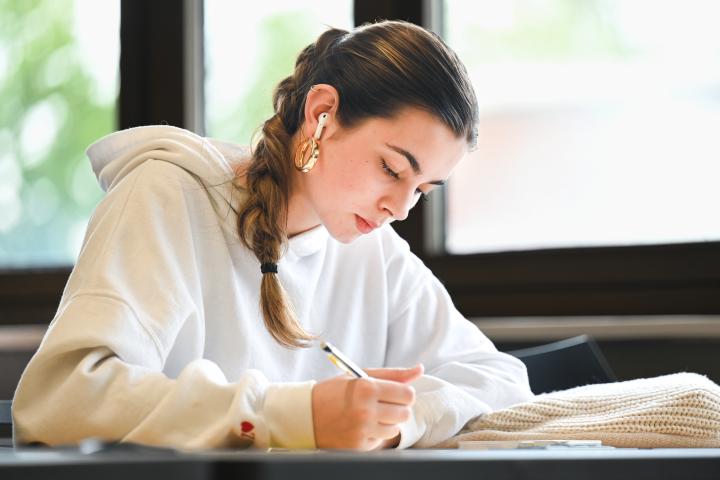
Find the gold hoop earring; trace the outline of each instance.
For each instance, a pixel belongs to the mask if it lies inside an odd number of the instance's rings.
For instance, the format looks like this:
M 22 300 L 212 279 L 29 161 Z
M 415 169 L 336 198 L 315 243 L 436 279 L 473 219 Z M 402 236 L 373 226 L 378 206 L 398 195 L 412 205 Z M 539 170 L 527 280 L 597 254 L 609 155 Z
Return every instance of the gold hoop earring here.
M 316 164 L 320 153 L 319 144 L 314 137 L 310 137 L 297 148 L 294 157 L 294 164 L 296 169 L 304 173 L 309 172 Z M 305 157 L 309 154 L 307 160 Z

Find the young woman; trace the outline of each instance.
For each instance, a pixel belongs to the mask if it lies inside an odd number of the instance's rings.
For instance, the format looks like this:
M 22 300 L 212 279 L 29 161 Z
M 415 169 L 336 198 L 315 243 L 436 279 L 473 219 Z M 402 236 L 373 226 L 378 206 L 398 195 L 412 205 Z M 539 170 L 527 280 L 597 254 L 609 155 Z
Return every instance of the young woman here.
M 445 289 L 388 224 L 404 218 L 421 196 L 443 184 L 475 141 L 477 101 L 465 69 L 455 54 L 434 34 L 405 22 L 383 22 L 347 31 L 330 29 L 299 54 L 293 74 L 280 82 L 274 95 L 275 114 L 263 124 L 261 136 L 252 151 L 168 126 L 141 127 L 110 134 L 87 149 L 94 170 L 107 194 L 90 219 L 83 247 L 44 340 L 22 376 L 13 403 L 16 443 L 70 444 L 86 437 L 185 448 L 241 447 L 340 448 L 363 450 L 392 447 L 430 446 L 457 433 L 471 417 L 531 398 L 523 363 L 496 350 L 490 341 L 455 309 Z M 353 378 L 339 373 L 316 346 L 318 339 L 330 341 L 362 367 L 371 378 Z

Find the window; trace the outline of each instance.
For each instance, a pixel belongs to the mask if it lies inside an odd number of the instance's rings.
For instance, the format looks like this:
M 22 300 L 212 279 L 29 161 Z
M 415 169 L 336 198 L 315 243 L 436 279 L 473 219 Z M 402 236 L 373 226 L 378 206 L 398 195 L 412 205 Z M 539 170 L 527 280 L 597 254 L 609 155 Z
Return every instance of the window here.
M 549 61 L 518 40 L 504 37 L 478 20 L 503 19 L 501 14 L 475 14 L 475 8 L 516 10 L 543 19 L 542 12 L 556 11 L 580 21 L 578 51 L 598 56 L 582 35 L 594 32 L 585 2 L 549 0 L 542 2 L 464 2 L 377 0 L 327 2 L 245 4 L 219 0 L 154 0 L 150 2 L 112 2 L 30 1 L 0 0 L 0 271 L 0 324 L 46 324 L 55 312 L 89 214 L 101 195 L 83 152 L 86 145 L 114 129 L 164 122 L 200 131 L 205 120 L 208 135 L 247 144 L 251 134 L 271 113 L 270 90 L 283 76 L 290 73 L 296 53 L 328 25 L 346 27 L 382 18 L 400 18 L 427 25 L 444 16 L 446 37 L 471 69 L 496 61 L 500 54 L 518 63 L 539 64 Z M 616 246 L 581 246 L 582 239 L 559 236 L 566 230 L 545 228 L 555 237 L 523 239 L 528 224 L 518 223 L 524 235 L 477 235 L 480 241 L 463 246 L 462 229 L 452 211 L 458 193 L 452 181 L 445 193 L 450 196 L 450 230 L 424 219 L 430 209 L 434 218 L 445 214 L 441 201 L 420 202 L 406 221 L 393 224 L 447 287 L 457 308 L 468 317 L 489 316 L 712 314 L 720 311 L 720 241 L 680 244 Z M 59 126 L 45 158 L 28 167 L 21 157 L 21 135 L 30 106 L 28 93 L 45 78 L 43 62 L 50 63 L 52 47 L 66 41 L 73 45 L 54 63 L 71 65 L 57 72 L 79 71 L 77 56 L 86 37 L 76 32 L 81 24 L 96 28 L 85 48 L 102 56 L 81 65 L 80 82 L 61 83 L 71 94 L 64 123 L 52 119 Z M 708 58 L 704 81 L 717 91 L 717 39 L 711 36 L 706 43 L 694 41 L 708 31 L 704 26 L 717 16 L 710 15 L 712 2 L 688 2 L 675 17 L 680 21 L 692 10 L 708 13 L 696 16 L 690 34 L 668 36 L 677 46 L 700 45 L 684 60 L 687 65 L 698 55 Z M 509 113 L 547 108 L 568 102 L 563 91 L 537 102 L 538 91 L 512 90 L 512 83 L 494 102 Z M 109 94 L 100 105 L 93 91 L 114 91 L 118 60 L 117 34 L 120 22 L 122 80 L 117 116 Z M 670 2 L 635 2 L 651 28 Z M 702 158 L 696 144 L 687 144 L 688 154 L 675 163 L 679 179 Z M 56 176 L 46 176 L 54 186 L 55 198 L 35 200 L 46 189 L 47 181 L 30 188 L 49 168 Z M 40 211 L 51 225 L 31 227 L 29 209 L 41 205 L 54 214 Z M 707 215 L 708 238 L 718 238 L 711 235 L 715 201 L 696 210 Z M 717 111 L 705 88 L 692 90 L 707 110 Z M 557 54 L 554 63 L 566 62 L 571 73 L 573 52 Z M 708 192 L 677 193 L 679 205 Z M 490 89 L 478 82 L 481 103 L 490 100 Z M 630 236 L 603 239 L 603 244 L 631 242 Z M 40 55 L 22 43 L 39 38 Z M 642 202 L 644 179 L 630 202 Z M 612 9 L 617 4 L 599 0 L 590 5 Z M 481 26 L 482 41 L 465 36 Z M 26 71 L 22 83 L 15 79 L 20 62 Z M 206 81 L 200 78 L 203 51 L 206 56 Z M 666 51 L 645 46 L 637 55 Z M 489 158 L 469 158 L 466 163 L 491 163 Z M 27 27 L 34 18 L 43 23 L 44 29 Z M 206 116 L 200 113 L 203 94 L 207 97 Z M 43 136 L 28 135 L 37 149 Z M 708 180 L 718 172 L 705 163 Z M 611 96 L 590 102 L 622 102 Z M 505 48 L 500 53 L 486 52 L 489 46 Z M 9 265 L 40 266 L 22 271 Z M 531 59 L 510 56 L 524 50 Z M 490 194 L 497 203 L 504 198 L 491 190 Z M 55 200 L 68 203 L 49 210 Z M 455 173 L 456 183 L 469 174 Z M 281 47 L 267 43 L 283 39 Z M 565 244 L 572 248 L 542 248 Z M 538 89 L 545 84 L 526 81 Z M 542 162 L 558 163 L 545 155 Z M 486 148 L 479 152 L 504 153 Z M 631 8 L 618 0 L 618 8 Z M 544 191 L 557 195 L 547 184 Z M 207 35 L 198 34 L 204 24 Z M 256 35 L 243 36 L 253 28 Z M 59 21 L 65 30 L 53 27 Z M 279 55 L 269 59 L 270 50 Z
M 720 17 L 720 4 L 711 0 L 586 1 L 562 0 L 529 1 L 445 0 L 445 38 L 467 65 L 480 102 L 479 148 L 457 169 L 448 187 L 446 249 L 453 254 L 510 250 L 703 242 L 720 239 L 720 218 L 715 211 L 720 202 L 720 190 L 716 185 L 720 175 L 720 41 L 715 20 Z
M 251 5 L 240 2 L 225 2 L 217 0 L 205 0 L 206 83 L 205 90 L 207 135 L 248 145 L 252 135 L 273 112 L 271 99 L 273 89 L 278 82 L 293 71 L 295 59 L 302 49 L 329 27 L 348 29 L 353 27 L 352 0 L 298 3 L 286 1 L 280 2 L 256 2 Z
M 89 215 L 102 194 L 83 151 L 90 142 L 116 129 L 115 106 L 118 89 L 119 27 L 120 1 L 64 0 L 15 1 L 1 0 L 0 5 L 0 159 L 0 269 L 73 264 L 79 250 Z

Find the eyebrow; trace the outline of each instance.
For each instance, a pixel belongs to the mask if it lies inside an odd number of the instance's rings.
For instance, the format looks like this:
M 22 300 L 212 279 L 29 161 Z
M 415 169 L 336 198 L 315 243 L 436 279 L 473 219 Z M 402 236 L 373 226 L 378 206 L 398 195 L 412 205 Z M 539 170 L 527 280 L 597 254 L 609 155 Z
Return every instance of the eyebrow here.
M 406 150 L 400 147 L 386 143 L 385 145 L 396 152 L 404 156 L 408 161 L 412 169 L 416 175 L 421 175 L 422 171 L 420 166 L 415 157 L 415 156 Z M 445 181 L 441 180 L 433 180 L 425 183 L 441 186 L 445 185 Z

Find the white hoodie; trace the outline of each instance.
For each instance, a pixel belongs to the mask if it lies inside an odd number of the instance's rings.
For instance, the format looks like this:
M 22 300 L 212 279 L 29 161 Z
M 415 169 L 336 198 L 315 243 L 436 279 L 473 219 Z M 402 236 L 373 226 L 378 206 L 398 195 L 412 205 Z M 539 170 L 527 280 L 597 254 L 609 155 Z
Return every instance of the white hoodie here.
M 74 443 L 88 437 L 191 449 L 250 446 L 263 447 L 315 448 L 310 394 L 316 381 L 340 374 L 318 348 L 290 350 L 279 346 L 266 330 L 259 307 L 260 270 L 258 260 L 239 241 L 230 204 L 236 207 L 238 190 L 231 187 L 232 165 L 248 155 L 241 147 L 205 138 L 175 127 L 153 126 L 119 131 L 98 141 L 87 150 L 98 181 L 107 194 L 91 217 L 81 251 L 45 337 L 20 379 L 13 403 L 14 443 L 42 442 L 51 445 Z M 279 276 L 305 329 L 332 343 L 363 367 L 409 367 L 423 362 L 427 374 L 412 383 L 417 392 L 412 419 L 402 425 L 400 448 L 431 446 L 457 433 L 470 418 L 532 397 L 523 363 L 496 350 L 490 341 L 455 309 L 444 287 L 409 249 L 407 244 L 387 225 L 346 245 L 334 240 L 322 226 L 292 238 L 279 264 Z

